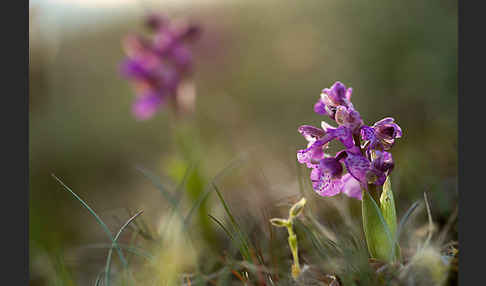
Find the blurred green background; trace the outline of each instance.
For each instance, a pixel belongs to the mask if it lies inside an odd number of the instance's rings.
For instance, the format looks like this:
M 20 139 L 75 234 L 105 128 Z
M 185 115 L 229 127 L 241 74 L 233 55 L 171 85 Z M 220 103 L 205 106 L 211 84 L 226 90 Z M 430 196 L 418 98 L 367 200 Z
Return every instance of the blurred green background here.
M 134 95 L 128 82 L 119 76 L 116 69 L 124 55 L 120 45 L 123 35 L 134 32 L 143 32 L 143 17 L 151 11 L 189 19 L 201 25 L 204 33 L 193 47 L 195 61 L 196 113 L 185 120 L 193 123 L 194 146 L 188 147 L 197 151 L 204 179 L 208 182 L 235 159 L 246 153 L 246 159 L 237 170 L 229 170 L 219 184 L 232 208 L 245 210 L 259 217 L 261 209 L 284 198 L 298 194 L 296 151 L 307 144 L 296 130 L 302 124 L 320 125 L 321 120 L 328 120 L 312 112 L 322 89 L 338 80 L 353 88 L 353 102 L 368 125 L 386 116 L 394 117 L 405 133 L 392 150 L 396 165 L 393 181 L 399 216 L 415 201 L 421 199 L 424 191 L 428 193 L 434 218 L 441 227 L 457 205 L 457 2 L 447 0 L 413 1 L 316 1 L 192 1 L 172 2 L 128 1 L 72 2 L 53 1 L 30 1 L 30 127 L 30 226 L 31 278 L 33 285 L 43 285 L 43 277 L 50 274 L 42 264 L 42 256 L 63 257 L 68 264 L 93 276 L 89 261 L 103 258 L 106 253 L 71 251 L 82 245 L 106 240 L 101 229 L 87 211 L 55 182 L 50 173 L 55 174 L 90 204 L 115 229 L 119 226 L 115 217 L 127 217 L 125 209 L 145 209 L 144 218 L 155 221 L 168 208 L 161 196 L 135 166 L 141 166 L 170 181 L 175 171 L 170 169 L 178 159 L 177 145 L 171 136 L 168 111 L 164 110 L 147 122 L 135 122 L 130 110 Z M 326 218 L 332 220 L 331 212 Z

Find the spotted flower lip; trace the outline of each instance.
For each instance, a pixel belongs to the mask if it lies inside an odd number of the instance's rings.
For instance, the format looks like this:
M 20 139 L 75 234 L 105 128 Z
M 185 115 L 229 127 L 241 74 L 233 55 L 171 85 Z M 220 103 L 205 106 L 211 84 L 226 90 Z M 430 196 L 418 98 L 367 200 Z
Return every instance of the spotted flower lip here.
M 340 152 L 334 157 L 327 157 L 320 161 L 319 165 L 313 168 L 311 172 L 311 179 L 314 190 L 320 195 L 326 197 L 334 196 L 340 193 L 344 193 L 346 196 L 360 200 L 362 199 L 362 190 L 361 183 L 348 173 L 344 174 L 343 171 L 343 167 L 340 158 L 344 153 Z
M 399 125 L 395 123 L 393 118 L 388 117 L 376 122 L 372 127 L 363 125 L 360 131 L 362 139 L 368 144 L 368 149 L 379 150 L 390 150 L 396 141 L 394 140 L 402 137 L 402 131 Z
M 328 157 L 321 160 L 318 166 L 314 167 L 311 172 L 311 179 L 314 189 L 319 195 L 324 196 L 333 196 L 338 194 L 341 192 L 343 183 L 341 179 L 341 176 L 343 172 L 343 168 L 341 164 L 337 159 L 332 157 Z

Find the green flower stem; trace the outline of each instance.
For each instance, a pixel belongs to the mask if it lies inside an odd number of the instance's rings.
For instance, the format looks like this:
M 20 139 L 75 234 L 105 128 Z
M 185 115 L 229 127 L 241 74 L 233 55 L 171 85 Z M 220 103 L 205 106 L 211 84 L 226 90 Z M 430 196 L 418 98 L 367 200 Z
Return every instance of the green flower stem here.
M 277 227 L 286 227 L 288 232 L 288 241 L 291 251 L 293 259 L 293 265 L 292 263 L 291 273 L 294 280 L 297 280 L 298 276 L 300 275 L 301 271 L 298 255 L 298 243 L 296 234 L 294 233 L 293 226 L 294 219 L 301 214 L 306 203 L 306 199 L 302 197 L 302 199 L 293 205 L 289 211 L 289 215 L 288 219 L 274 218 L 270 220 L 271 224 Z
M 287 226 L 288 234 L 289 234 L 288 239 L 289 244 L 293 258 L 292 273 L 292 277 L 296 280 L 301 271 L 298 255 L 298 246 L 297 237 L 293 230 L 293 221 L 289 219 L 289 225 Z

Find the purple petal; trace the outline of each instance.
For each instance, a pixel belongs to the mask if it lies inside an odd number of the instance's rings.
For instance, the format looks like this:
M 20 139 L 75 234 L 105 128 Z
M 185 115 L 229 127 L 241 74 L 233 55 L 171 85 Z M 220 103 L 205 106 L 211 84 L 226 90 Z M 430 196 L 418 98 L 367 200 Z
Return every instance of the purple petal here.
M 180 69 L 187 69 L 191 63 L 192 61 L 192 54 L 189 49 L 179 44 L 180 45 L 175 45 L 172 49 L 170 53 L 170 55 L 173 60 Z
M 324 130 L 321 129 L 313 126 L 307 125 L 303 125 L 298 128 L 298 132 L 304 136 L 306 140 L 310 142 L 314 141 L 319 138 L 324 136 L 325 134 Z
M 336 108 L 335 119 L 338 124 L 344 126 L 348 127 L 353 133 L 358 133 L 359 129 L 363 124 L 363 120 L 361 118 L 360 114 L 355 109 L 351 107 L 346 107 L 341 105 Z
M 346 148 L 350 148 L 354 146 L 354 141 L 352 133 L 350 129 L 344 126 L 341 126 L 335 129 L 328 129 L 328 132 L 324 138 L 329 137 L 327 138 L 331 138 L 327 141 L 333 140 L 332 139 L 336 138 L 343 143 L 343 144 Z
M 128 78 L 143 79 L 147 79 L 150 75 L 150 74 L 148 70 L 141 62 L 131 59 L 126 58 L 120 65 L 119 68 L 119 73 Z
M 181 75 L 176 69 L 168 65 L 165 65 L 161 64 L 158 69 L 157 78 L 157 82 L 159 87 L 162 88 L 169 90 L 170 92 L 174 92 L 177 88 L 179 86 Z
M 344 100 L 346 97 L 346 86 L 340 82 L 339 81 L 335 82 L 331 88 L 331 92 L 329 94 L 330 97 L 333 102 L 339 105 L 340 105 L 346 102 Z
M 314 108 L 314 112 L 315 112 L 322 115 L 328 115 L 327 111 L 326 110 L 324 102 L 320 99 L 315 103 Z
M 324 159 L 324 147 L 325 143 L 321 140 L 317 140 L 317 141 L 311 144 L 311 146 L 305 149 L 299 150 L 297 153 L 297 158 L 299 163 L 304 164 L 309 168 L 314 168 L 323 157 Z
M 350 152 L 348 152 L 347 157 L 344 159 L 345 165 L 349 173 L 356 179 L 361 182 L 365 184 L 367 184 L 367 174 L 369 173 L 370 167 L 370 162 L 367 158 L 360 154 L 354 154 Z
M 376 155 L 375 159 L 371 161 L 374 168 L 382 172 L 391 172 L 394 166 L 393 158 L 392 157 L 391 153 L 384 151 L 375 151 Z
M 365 125 L 363 125 L 360 130 L 361 134 L 361 138 L 366 141 L 371 140 L 375 139 L 374 130 L 372 127 Z
M 373 125 L 373 127 L 377 127 L 376 126 L 388 123 L 390 123 L 394 122 L 394 118 L 390 117 L 385 117 L 387 118 L 384 118 L 380 120 Z
M 331 88 L 326 88 L 322 90 L 321 94 L 321 98 L 323 102 L 328 108 L 332 107 L 336 107 L 340 105 L 348 106 L 349 101 L 348 97 L 350 98 L 352 90 L 346 89 L 345 85 L 338 81 L 331 86 Z
M 162 97 L 154 93 L 150 93 L 148 94 L 139 96 L 136 100 L 132 107 L 132 111 L 138 120 L 146 120 L 152 117 L 156 113 L 160 106 L 162 102 Z
M 342 178 L 342 184 L 343 182 L 342 188 L 342 192 L 348 196 L 356 199 L 361 200 L 362 198 L 362 193 L 361 186 L 360 182 L 348 173 L 349 174 L 345 174 Z
M 329 173 L 330 175 L 334 177 L 341 176 L 343 169 L 342 164 L 334 157 L 331 157 L 327 158 L 321 159 L 319 166 L 323 172 Z
M 346 93 L 346 97 L 347 101 L 348 101 L 350 102 L 352 94 L 353 89 L 351 87 L 347 89 Z

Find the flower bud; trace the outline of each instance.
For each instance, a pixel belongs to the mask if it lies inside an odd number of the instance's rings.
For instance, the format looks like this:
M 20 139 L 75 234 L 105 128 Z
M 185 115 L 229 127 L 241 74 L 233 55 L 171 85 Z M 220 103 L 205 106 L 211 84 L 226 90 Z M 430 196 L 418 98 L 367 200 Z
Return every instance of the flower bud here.
M 273 223 L 271 224 L 277 227 L 285 227 L 289 226 L 289 224 L 288 220 L 284 219 L 276 218 L 273 218 L 269 220 L 271 221 L 269 222 Z
M 289 212 L 289 217 L 291 218 L 296 217 L 301 213 L 306 202 L 306 199 L 304 198 L 302 198 L 299 202 L 295 203 L 291 208 Z

